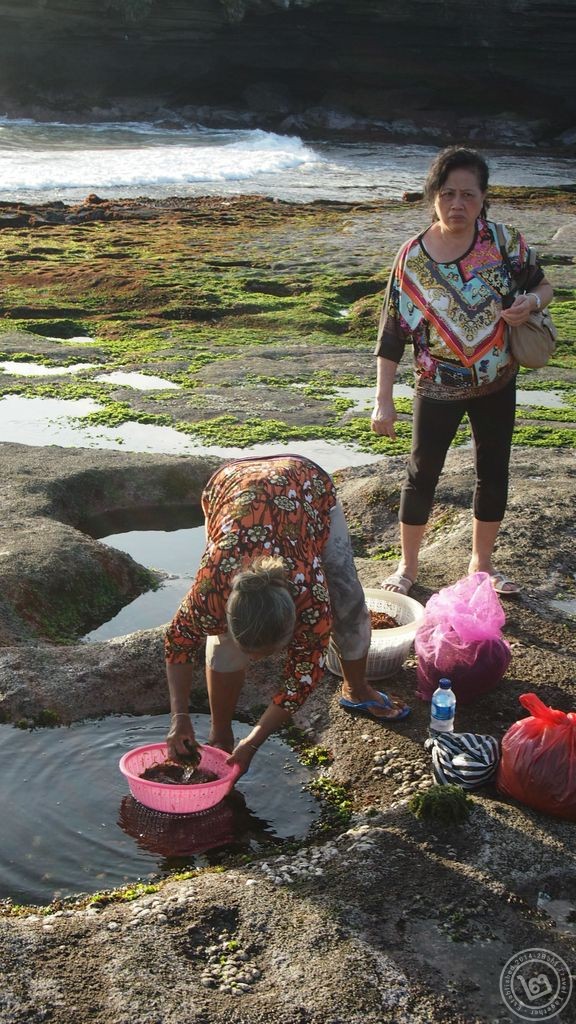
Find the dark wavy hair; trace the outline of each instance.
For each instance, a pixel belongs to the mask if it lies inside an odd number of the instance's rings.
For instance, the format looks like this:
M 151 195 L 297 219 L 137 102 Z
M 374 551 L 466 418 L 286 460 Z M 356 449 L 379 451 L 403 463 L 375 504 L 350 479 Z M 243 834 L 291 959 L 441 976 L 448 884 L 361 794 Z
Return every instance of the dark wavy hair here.
M 444 148 L 436 157 L 429 168 L 424 187 L 424 198 L 432 209 L 438 194 L 452 171 L 463 169 L 473 171 L 476 175 L 480 189 L 483 193 L 487 192 L 489 177 L 489 168 L 487 162 L 477 151 L 456 146 Z M 486 215 L 488 203 L 485 201 L 481 213 L 482 217 Z

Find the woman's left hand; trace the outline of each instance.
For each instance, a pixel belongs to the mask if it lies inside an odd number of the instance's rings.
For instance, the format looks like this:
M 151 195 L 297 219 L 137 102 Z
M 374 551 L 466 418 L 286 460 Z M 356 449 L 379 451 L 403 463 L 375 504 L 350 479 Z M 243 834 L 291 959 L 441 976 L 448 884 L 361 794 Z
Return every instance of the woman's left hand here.
M 255 746 L 250 744 L 245 738 L 237 744 L 232 753 L 227 760 L 227 765 L 239 765 L 241 768 L 241 774 L 245 774 L 249 769 L 251 762 L 257 751 Z
M 501 311 L 501 317 L 511 326 L 518 326 L 526 322 L 532 313 L 536 311 L 536 304 L 533 296 L 524 294 L 516 297 L 512 305 L 508 309 Z

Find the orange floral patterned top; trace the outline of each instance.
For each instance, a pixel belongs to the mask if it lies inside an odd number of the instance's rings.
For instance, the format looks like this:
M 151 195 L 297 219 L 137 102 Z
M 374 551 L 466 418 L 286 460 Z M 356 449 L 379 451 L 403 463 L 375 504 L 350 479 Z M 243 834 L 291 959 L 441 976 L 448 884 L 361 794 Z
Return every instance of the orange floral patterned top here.
M 330 512 L 336 503 L 335 487 L 328 474 L 312 462 L 298 455 L 237 460 L 217 470 L 207 485 L 201 499 L 206 521 L 208 541 L 197 575 L 166 633 L 165 650 L 167 663 L 193 662 L 207 635 L 221 635 L 227 632 L 225 609 L 235 573 L 254 557 L 261 555 L 281 556 L 285 562 L 296 609 L 296 626 L 292 641 L 288 647 L 282 689 L 272 700 L 292 712 L 302 704 L 322 676 L 331 627 L 331 608 L 322 561 L 322 551 L 330 531 Z

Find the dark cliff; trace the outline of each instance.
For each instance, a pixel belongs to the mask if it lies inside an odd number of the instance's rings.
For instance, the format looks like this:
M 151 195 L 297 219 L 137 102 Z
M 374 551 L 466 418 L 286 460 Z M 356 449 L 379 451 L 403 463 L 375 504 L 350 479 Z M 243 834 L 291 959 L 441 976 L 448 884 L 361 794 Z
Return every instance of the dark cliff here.
M 353 127 L 364 121 L 386 130 L 388 121 L 409 118 L 417 125 L 446 124 L 447 113 L 466 121 L 507 114 L 540 123 L 540 136 L 552 138 L 576 122 L 575 0 L 433 0 L 253 0 L 0 0 L 0 108 L 11 113 L 37 108 L 70 114 L 119 104 L 125 109 L 181 108 L 190 112 L 205 105 L 231 111 L 242 118 L 255 113 L 262 124 L 297 130 Z

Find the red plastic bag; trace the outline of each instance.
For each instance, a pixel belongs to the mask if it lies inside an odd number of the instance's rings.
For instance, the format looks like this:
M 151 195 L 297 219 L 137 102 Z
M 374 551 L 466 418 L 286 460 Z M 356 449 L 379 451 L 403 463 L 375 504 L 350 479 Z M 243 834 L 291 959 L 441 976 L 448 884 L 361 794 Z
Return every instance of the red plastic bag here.
M 576 822 L 576 712 L 567 713 L 548 707 L 533 693 L 520 695 L 520 702 L 530 713 L 530 717 L 519 720 L 506 732 L 502 740 L 501 758 L 497 776 L 498 791 L 540 811 Z
M 426 606 L 424 619 L 415 636 L 415 650 L 417 658 L 418 697 L 430 701 L 441 677 L 449 677 L 458 702 L 464 704 L 469 703 L 493 689 L 503 677 L 511 661 L 511 650 L 500 633 L 506 617 L 488 574 L 483 572 L 468 576 L 432 596 Z

